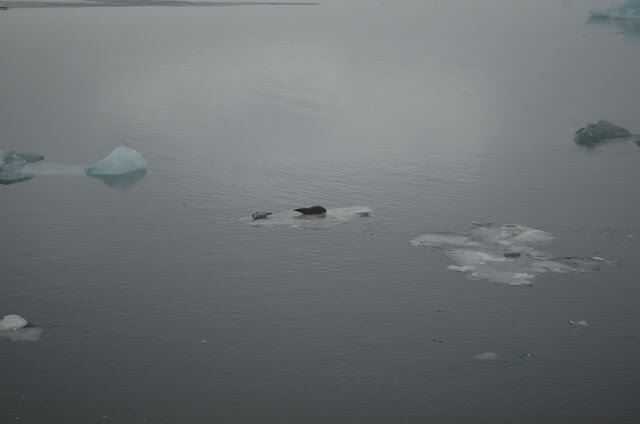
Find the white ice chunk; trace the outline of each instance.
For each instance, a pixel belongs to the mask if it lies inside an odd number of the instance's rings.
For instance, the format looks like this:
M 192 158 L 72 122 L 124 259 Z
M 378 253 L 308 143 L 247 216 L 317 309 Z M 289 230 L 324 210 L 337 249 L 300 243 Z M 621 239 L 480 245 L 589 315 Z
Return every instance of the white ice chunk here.
M 120 145 L 115 149 L 106 157 L 86 169 L 87 175 L 94 176 L 114 176 L 146 171 L 147 167 L 147 163 L 143 156 L 137 151 L 125 145 Z
M 18 315 L 12 314 L 4 316 L 2 320 L 0 320 L 0 330 L 15 330 L 23 328 L 28 325 L 28 321 L 24 318 Z
M 483 279 L 505 284 L 517 286 L 531 285 L 537 276 L 546 273 L 567 273 L 597 270 L 614 263 L 598 257 L 563 257 L 553 258 L 550 253 L 539 250 L 539 246 L 550 242 L 555 238 L 551 233 L 517 224 L 507 224 L 500 226 L 474 224 L 470 230 L 460 234 L 452 233 L 428 233 L 416 237 L 410 242 L 416 246 L 425 246 L 442 250 L 453 263 L 446 269 L 466 273 L 470 279 Z
M 496 353 L 490 352 L 484 352 L 484 353 L 477 355 L 473 358 L 480 360 L 484 360 L 493 361 L 499 359 L 498 355 Z
M 0 323 L 0 338 L 6 338 L 15 341 L 35 341 L 39 340 L 42 329 L 30 326 L 28 321 L 19 315 L 11 314 L 4 316 Z

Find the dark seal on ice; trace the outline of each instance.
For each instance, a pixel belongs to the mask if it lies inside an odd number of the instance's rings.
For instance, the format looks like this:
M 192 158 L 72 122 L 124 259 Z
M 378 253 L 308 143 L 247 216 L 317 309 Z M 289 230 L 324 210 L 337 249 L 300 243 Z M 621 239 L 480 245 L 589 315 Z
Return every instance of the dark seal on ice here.
M 326 210 L 324 207 L 320 206 L 311 206 L 313 207 L 295 209 L 295 211 L 299 212 L 304 215 L 322 215 L 326 214 Z

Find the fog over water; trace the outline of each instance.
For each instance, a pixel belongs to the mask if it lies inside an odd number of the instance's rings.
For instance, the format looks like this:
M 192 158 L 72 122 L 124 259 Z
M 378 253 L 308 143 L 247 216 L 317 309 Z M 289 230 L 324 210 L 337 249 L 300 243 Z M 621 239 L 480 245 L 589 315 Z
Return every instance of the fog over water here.
M 602 118 L 640 135 L 640 26 L 632 19 L 590 19 L 589 11 L 615 4 L 599 0 L 530 1 L 476 0 L 321 1 L 316 4 L 240 4 L 143 1 L 54 2 L 13 0 L 0 13 L 0 148 L 42 154 L 46 160 L 28 165 L 53 170 L 0 188 L 0 318 L 15 313 L 33 325 L 0 334 L 0 423 L 252 423 L 256 422 L 627 423 L 638 421 L 640 294 L 637 275 L 640 234 L 640 148 L 633 140 L 616 140 L 588 149 L 573 142 L 574 131 Z M 89 178 L 85 169 L 124 143 L 144 156 L 147 170 L 128 177 Z M 547 234 L 543 248 L 528 240 L 508 245 L 494 232 L 506 228 Z M 514 276 L 536 269 L 548 258 L 577 272 L 538 272 L 534 278 Z M 291 210 L 316 205 L 327 207 L 327 216 L 300 218 Z M 444 245 L 412 246 L 446 233 L 456 253 Z M 533 284 L 513 285 L 491 273 L 497 269 Z M 500 269 L 466 249 L 482 252 L 485 240 Z M 273 212 L 264 222 L 250 221 L 254 211 Z M 482 238 L 472 228 L 492 228 Z M 470 266 L 484 278 L 471 278 Z

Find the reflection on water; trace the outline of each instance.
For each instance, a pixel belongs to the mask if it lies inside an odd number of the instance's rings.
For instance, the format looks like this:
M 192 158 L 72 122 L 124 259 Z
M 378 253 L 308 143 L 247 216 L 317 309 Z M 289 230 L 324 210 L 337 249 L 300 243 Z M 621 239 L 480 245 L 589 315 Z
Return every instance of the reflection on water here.
M 101 180 L 108 186 L 115 189 L 125 190 L 129 189 L 139 182 L 146 174 L 148 170 L 144 169 L 121 175 L 89 175 L 90 177 L 95 178 Z

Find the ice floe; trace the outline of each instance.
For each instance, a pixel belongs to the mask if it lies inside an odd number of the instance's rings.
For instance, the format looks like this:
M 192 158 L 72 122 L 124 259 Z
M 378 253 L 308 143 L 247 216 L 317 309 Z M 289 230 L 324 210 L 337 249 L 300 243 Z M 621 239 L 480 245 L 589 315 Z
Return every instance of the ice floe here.
M 640 19 L 640 0 L 629 0 L 624 3 L 603 8 L 598 8 L 590 9 L 589 13 L 593 18 L 604 19 Z
M 147 167 L 147 162 L 139 152 L 125 145 L 121 145 L 116 148 L 105 158 L 90 166 L 57 164 L 43 161 L 44 157 L 39 154 L 0 149 L 0 184 L 7 185 L 25 181 L 37 176 L 70 175 L 87 175 L 100 179 L 112 187 L 126 188 L 146 175 Z
M 512 285 L 531 285 L 537 276 L 546 273 L 571 273 L 598 270 L 603 266 L 614 263 L 600 257 L 582 257 L 574 256 L 554 257 L 549 253 L 539 249 L 554 239 L 551 233 L 517 224 L 507 224 L 500 226 L 489 224 L 478 225 L 474 224 L 471 229 L 462 233 L 430 233 L 417 236 L 410 242 L 415 246 L 425 246 L 441 250 L 454 264 L 447 266 L 448 270 L 466 273 L 470 279 L 482 279 Z
M 42 331 L 43 330 L 32 325 L 24 318 L 18 315 L 10 314 L 3 317 L 0 321 L 0 338 L 6 338 L 15 341 L 35 341 L 39 340 Z
M 297 228 L 322 229 L 345 223 L 359 217 L 365 217 L 369 216 L 371 212 L 371 208 L 364 206 L 353 206 L 349 207 L 327 209 L 326 214 L 318 215 L 307 215 L 291 210 L 273 213 L 261 219 L 256 220 L 251 217 L 247 217 L 242 219 L 252 225 L 257 226 L 285 226 Z

